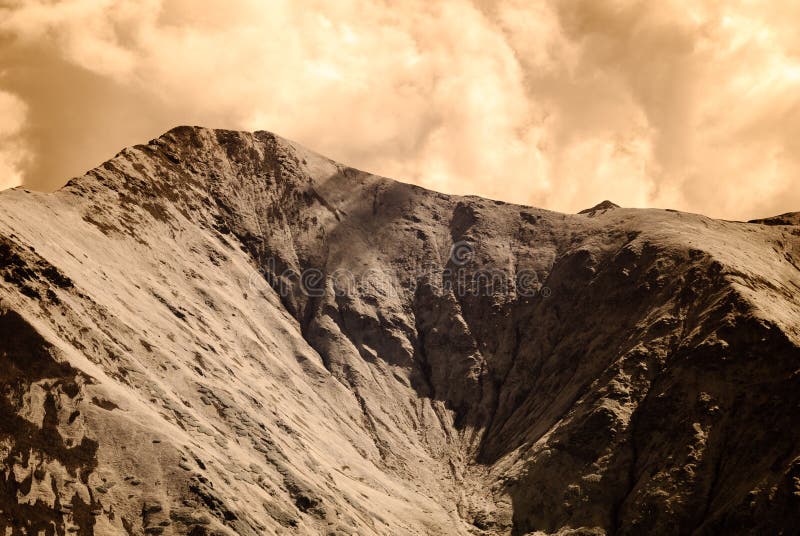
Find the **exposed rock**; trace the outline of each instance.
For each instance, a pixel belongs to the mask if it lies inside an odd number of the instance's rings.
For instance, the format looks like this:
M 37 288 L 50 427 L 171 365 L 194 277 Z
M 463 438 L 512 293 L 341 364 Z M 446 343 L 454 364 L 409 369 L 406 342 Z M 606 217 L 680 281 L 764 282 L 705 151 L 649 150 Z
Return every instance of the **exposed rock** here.
M 443 195 L 345 167 L 264 131 L 250 134 L 182 126 L 145 145 L 130 148 L 51 195 L 12 190 L 0 193 L 0 378 L 0 533 L 155 534 L 491 534 L 790 533 L 800 525 L 800 235 L 791 224 L 761 225 L 721 221 L 673 211 L 624 209 L 607 201 L 575 216 L 469 197 Z
M 578 214 L 585 214 L 591 217 L 595 216 L 598 213 L 603 213 L 608 210 L 612 210 L 620 207 L 614 203 L 608 200 L 605 200 L 590 208 L 579 211 Z
M 783 225 L 800 226 L 800 212 L 791 212 L 772 217 L 760 219 L 750 220 L 749 223 L 755 223 L 767 225 Z

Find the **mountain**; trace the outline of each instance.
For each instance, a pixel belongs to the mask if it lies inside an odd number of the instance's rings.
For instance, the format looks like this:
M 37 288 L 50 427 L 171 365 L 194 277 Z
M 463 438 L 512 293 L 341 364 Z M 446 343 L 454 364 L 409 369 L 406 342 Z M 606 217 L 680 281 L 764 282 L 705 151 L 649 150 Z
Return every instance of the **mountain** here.
M 0 193 L 0 386 L 0 534 L 392 534 L 791 534 L 800 522 L 800 225 L 727 222 L 675 211 L 628 209 L 604 203 L 585 214 L 571 215 L 472 197 L 448 196 L 346 167 L 272 134 L 178 127 L 150 143 L 130 148 L 52 194 L 15 189 Z
M 585 214 L 591 216 L 595 216 L 598 212 L 601 213 L 605 212 L 606 210 L 610 210 L 615 209 L 620 207 L 614 203 L 608 200 L 605 200 L 600 203 L 588 209 L 581 210 L 578 214 Z
M 793 225 L 795 226 L 800 225 L 800 212 L 794 212 L 792 213 L 785 213 L 777 216 L 761 219 L 751 220 L 750 223 L 759 223 L 767 225 L 779 225 L 783 226 L 788 225 Z

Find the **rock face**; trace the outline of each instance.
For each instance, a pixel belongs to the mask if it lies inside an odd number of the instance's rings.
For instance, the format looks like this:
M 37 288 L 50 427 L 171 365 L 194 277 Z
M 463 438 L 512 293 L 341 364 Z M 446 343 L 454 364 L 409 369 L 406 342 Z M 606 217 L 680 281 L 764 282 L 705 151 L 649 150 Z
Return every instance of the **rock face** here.
M 128 149 L 52 195 L 14 189 L 0 194 L 0 534 L 500 534 L 795 533 L 800 519 L 800 226 L 726 222 L 673 211 L 601 207 L 587 214 L 569 215 L 471 197 L 448 196 L 344 167 L 267 132 L 247 133 L 180 127 L 151 142 Z

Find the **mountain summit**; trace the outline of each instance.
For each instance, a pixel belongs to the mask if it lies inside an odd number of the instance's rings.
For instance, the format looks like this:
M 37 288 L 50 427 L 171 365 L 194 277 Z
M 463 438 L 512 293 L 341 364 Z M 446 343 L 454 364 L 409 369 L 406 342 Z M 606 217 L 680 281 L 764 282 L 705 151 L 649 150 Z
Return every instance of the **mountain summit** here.
M 790 533 L 800 526 L 800 228 L 789 219 L 764 224 L 727 222 L 674 211 L 603 207 L 590 218 L 470 197 L 449 196 L 348 168 L 267 132 L 248 133 L 180 126 L 152 142 L 130 148 L 51 195 L 13 189 L 0 194 L 0 347 L 3 396 L 0 400 L 0 531 L 4 534 L 495 534 Z
M 605 200 L 592 207 L 587 209 L 582 210 L 577 214 L 587 214 L 593 216 L 597 213 L 613 209 L 620 208 L 618 205 L 608 200 Z

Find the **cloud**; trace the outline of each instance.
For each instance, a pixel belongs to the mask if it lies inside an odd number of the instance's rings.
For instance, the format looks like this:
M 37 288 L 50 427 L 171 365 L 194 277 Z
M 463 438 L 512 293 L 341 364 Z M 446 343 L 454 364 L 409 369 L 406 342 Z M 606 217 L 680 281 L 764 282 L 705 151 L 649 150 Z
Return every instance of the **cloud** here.
M 21 167 L 28 156 L 26 151 L 19 139 L 19 135 L 25 123 L 27 108 L 24 102 L 16 96 L 10 93 L 0 91 L 0 190 L 20 185 L 22 181 L 22 172 Z
M 732 219 L 800 209 L 797 143 L 799 94 L 797 90 L 800 40 L 787 21 L 800 14 L 790 3 L 768 3 L 778 9 L 766 9 L 766 2 L 666 2 L 566 0 L 532 8 L 521 2 L 503 2 L 493 15 L 519 54 L 530 89 L 530 98 L 544 104 L 550 121 L 547 155 L 554 166 L 553 176 L 565 179 L 571 186 L 554 189 L 548 199 L 552 205 L 571 208 L 588 203 L 605 189 L 618 202 L 635 206 L 669 206 Z M 529 33 L 534 20 L 543 30 Z
M 521 0 L 406 2 L 401 9 L 377 0 L 301 1 L 209 0 L 200 9 L 190 0 L 78 0 L 57 2 L 28 0 L 0 8 L 0 67 L 5 73 L 0 85 L 24 99 L 30 113 L 15 135 L 34 158 L 15 161 L 30 187 L 50 189 L 114 154 L 121 147 L 146 140 L 177 124 L 271 130 L 356 167 L 453 193 L 470 193 L 573 212 L 607 198 L 628 206 L 665 206 L 740 219 L 799 209 L 798 164 L 800 41 L 791 23 L 800 13 L 791 3 L 693 1 L 567 0 L 532 3 Z

